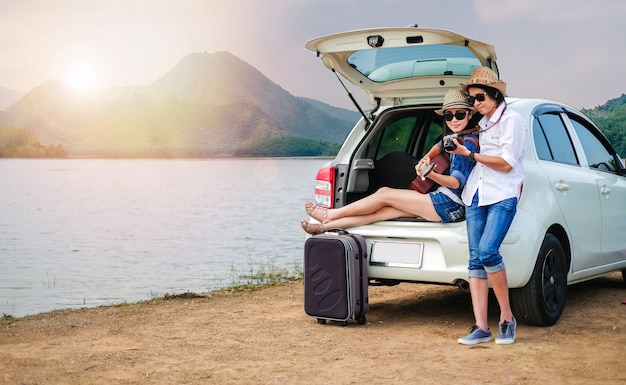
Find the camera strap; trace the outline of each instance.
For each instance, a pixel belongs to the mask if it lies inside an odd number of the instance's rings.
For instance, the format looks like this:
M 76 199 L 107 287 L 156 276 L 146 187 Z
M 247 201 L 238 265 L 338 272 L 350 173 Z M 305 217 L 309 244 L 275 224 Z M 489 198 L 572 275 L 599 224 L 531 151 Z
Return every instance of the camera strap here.
M 477 125 L 478 132 L 475 134 L 479 135 L 479 134 L 488 130 L 495 126 L 497 126 L 501 120 L 507 108 L 507 107 L 506 103 L 500 115 L 494 124 L 490 125 L 489 125 L 484 129 L 480 130 L 480 129 Z

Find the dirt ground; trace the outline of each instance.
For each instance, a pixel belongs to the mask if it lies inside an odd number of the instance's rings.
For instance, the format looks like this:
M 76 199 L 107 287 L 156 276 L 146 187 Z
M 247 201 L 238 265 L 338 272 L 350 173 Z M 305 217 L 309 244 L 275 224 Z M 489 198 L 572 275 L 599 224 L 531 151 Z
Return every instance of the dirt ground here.
M 501 347 L 492 342 L 469 347 L 457 344 L 456 339 L 465 334 L 473 321 L 468 294 L 454 287 L 411 284 L 388 287 L 370 287 L 370 307 L 365 326 L 350 321 L 345 327 L 334 324 L 321 325 L 303 312 L 303 281 L 296 281 L 246 292 L 217 292 L 198 298 L 177 298 L 137 304 L 59 311 L 12 320 L 4 319 L 0 326 L 0 384 L 537 384 L 626 384 L 626 305 L 622 304 L 626 294 L 621 274 L 611 274 L 597 280 L 570 287 L 567 306 L 561 319 L 555 326 L 543 328 L 519 325 L 516 344 Z M 497 307 L 492 301 L 490 321 L 497 323 Z

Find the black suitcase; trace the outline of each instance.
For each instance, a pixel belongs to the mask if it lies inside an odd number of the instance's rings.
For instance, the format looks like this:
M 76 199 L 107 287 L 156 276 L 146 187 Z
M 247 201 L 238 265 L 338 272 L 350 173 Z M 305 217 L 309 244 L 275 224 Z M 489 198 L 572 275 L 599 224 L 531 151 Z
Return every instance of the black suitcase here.
M 349 319 L 354 319 L 360 324 L 366 324 L 365 315 L 369 308 L 368 299 L 367 248 L 364 238 L 357 234 L 349 234 L 344 232 L 334 233 L 329 232 L 307 238 L 304 245 L 304 308 L 307 315 L 317 318 L 319 323 L 324 324 L 328 320 L 336 321 L 345 326 Z

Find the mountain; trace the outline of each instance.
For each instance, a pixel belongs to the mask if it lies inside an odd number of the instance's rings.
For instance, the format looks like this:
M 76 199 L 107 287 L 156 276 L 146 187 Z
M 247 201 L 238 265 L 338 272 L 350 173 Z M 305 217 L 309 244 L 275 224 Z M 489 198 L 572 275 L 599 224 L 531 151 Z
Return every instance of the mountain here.
M 48 81 L 35 88 L 7 109 L 0 117 L 0 126 L 22 127 L 37 135 L 43 144 L 62 144 L 69 154 L 87 156 L 196 157 L 232 155 L 256 155 L 268 153 L 267 148 L 274 148 L 274 142 L 299 148 L 316 147 L 333 147 L 335 152 L 359 116 L 347 110 L 342 113 L 330 106 L 295 97 L 271 81 L 256 69 L 228 52 L 213 53 L 193 53 L 184 58 L 173 68 L 148 86 L 111 88 L 101 92 L 87 95 L 75 93 L 58 81 Z M 306 151 L 285 151 L 279 154 L 268 151 L 273 155 L 312 155 Z
M 14 103 L 26 94 L 24 92 L 18 91 L 4 87 L 0 86 L 0 111 L 5 109 Z
M 620 97 L 612 99 L 608 101 L 604 104 L 596 107 L 592 109 L 583 109 L 580 111 L 584 113 L 592 119 L 603 118 L 609 117 L 613 114 L 619 109 L 626 105 L 626 94 L 622 94 Z
M 594 122 L 607 138 L 622 158 L 626 157 L 626 94 L 623 94 L 619 97 L 608 101 L 604 104 L 591 109 L 582 109 L 581 111 Z
M 334 117 L 341 120 L 353 121 L 356 122 L 356 120 L 360 115 L 354 111 L 332 106 L 323 102 L 308 98 L 300 97 L 300 99 L 308 103 Z

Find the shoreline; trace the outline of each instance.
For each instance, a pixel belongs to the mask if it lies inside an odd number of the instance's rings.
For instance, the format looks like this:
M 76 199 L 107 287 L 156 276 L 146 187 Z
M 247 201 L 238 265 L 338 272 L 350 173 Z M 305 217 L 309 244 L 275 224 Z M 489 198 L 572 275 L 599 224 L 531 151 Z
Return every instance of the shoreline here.
M 268 282 L 257 282 L 264 280 L 266 277 L 258 276 L 247 277 L 247 279 L 253 279 L 257 283 L 247 283 L 233 284 L 205 292 L 191 292 L 191 291 L 176 293 L 167 293 L 163 295 L 144 300 L 132 301 L 124 301 L 117 303 L 104 304 L 91 306 L 87 306 L 67 307 L 20 316 L 13 316 L 12 314 L 4 313 L 0 316 L 0 326 L 21 319 L 58 312 L 65 312 L 77 310 L 85 310 L 94 309 L 102 307 L 115 307 L 137 305 L 154 302 L 181 299 L 210 298 L 215 294 L 219 294 L 223 292 L 240 292 L 251 291 L 266 287 L 270 287 L 282 284 L 288 282 L 301 281 L 303 276 L 299 274 L 271 277 Z M 240 277 L 240 281 L 245 280 Z

